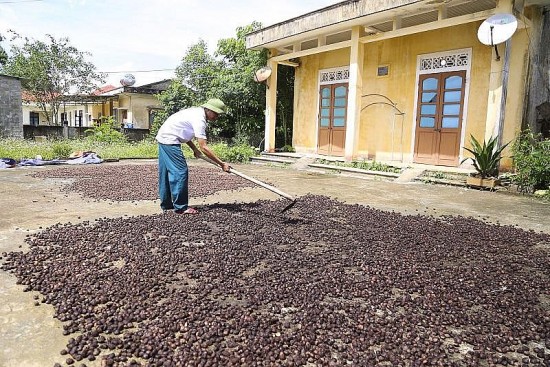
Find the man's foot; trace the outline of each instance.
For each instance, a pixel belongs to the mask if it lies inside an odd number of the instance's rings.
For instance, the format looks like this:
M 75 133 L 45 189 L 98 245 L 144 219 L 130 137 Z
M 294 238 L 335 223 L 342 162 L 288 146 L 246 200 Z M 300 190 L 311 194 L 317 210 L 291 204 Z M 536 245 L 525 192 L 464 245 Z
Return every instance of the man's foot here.
M 189 207 L 187 209 L 183 211 L 184 210 L 175 210 L 175 213 L 180 214 L 196 214 L 199 212 L 196 209 Z

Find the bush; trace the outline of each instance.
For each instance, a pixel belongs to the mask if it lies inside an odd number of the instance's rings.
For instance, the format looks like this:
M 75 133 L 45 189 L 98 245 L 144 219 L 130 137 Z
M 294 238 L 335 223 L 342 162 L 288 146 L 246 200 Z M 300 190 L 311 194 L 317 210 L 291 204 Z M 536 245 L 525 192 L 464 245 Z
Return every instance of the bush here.
M 52 143 L 52 152 L 54 157 L 57 158 L 68 158 L 73 151 L 71 144 L 67 141 L 61 140 L 59 140 Z
M 92 128 L 85 131 L 88 135 L 85 139 L 95 142 L 116 143 L 120 142 L 121 143 L 127 140 L 123 133 L 119 131 L 115 125 L 115 121 L 113 115 L 108 117 L 101 117 L 101 123 L 92 127 Z
M 294 147 L 293 147 L 290 145 L 286 145 L 281 148 L 281 152 L 290 152 L 294 153 L 295 151 Z
M 518 135 L 512 146 L 512 150 L 515 173 L 512 177 L 512 181 L 519 186 L 520 191 L 525 192 L 533 192 L 536 190 L 549 188 L 550 184 L 550 140 L 542 138 L 541 134 L 535 134 L 528 130 Z
M 256 155 L 254 147 L 244 144 L 237 145 L 233 146 L 228 146 L 225 144 L 216 144 L 212 148 L 221 160 L 228 162 L 236 162 L 245 163 L 249 161 L 251 157 Z

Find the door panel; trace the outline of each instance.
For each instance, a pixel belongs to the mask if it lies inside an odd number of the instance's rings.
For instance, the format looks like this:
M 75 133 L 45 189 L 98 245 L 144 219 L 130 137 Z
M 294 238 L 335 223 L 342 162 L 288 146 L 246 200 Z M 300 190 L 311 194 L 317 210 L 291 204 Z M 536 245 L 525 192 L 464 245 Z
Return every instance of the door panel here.
M 418 163 L 453 166 L 458 165 L 459 150 L 465 86 L 465 71 L 421 75 L 419 81 L 418 103 L 416 128 L 414 161 Z
M 417 133 L 416 154 L 417 161 L 420 160 L 428 161 L 431 160 L 435 152 L 434 149 L 436 145 L 435 136 L 432 132 L 427 132 L 421 131 Z
M 320 154 L 324 154 L 328 155 L 330 152 L 330 131 L 327 129 L 320 129 L 319 133 L 318 152 Z
M 344 154 L 345 146 L 345 130 L 333 130 L 332 133 L 332 138 L 331 151 L 332 155 L 341 156 L 345 155 Z
M 321 154 L 343 156 L 345 149 L 345 136 L 347 113 L 347 105 L 348 87 L 347 83 L 320 86 L 320 102 L 319 119 L 318 124 L 319 128 L 318 141 L 318 153 Z

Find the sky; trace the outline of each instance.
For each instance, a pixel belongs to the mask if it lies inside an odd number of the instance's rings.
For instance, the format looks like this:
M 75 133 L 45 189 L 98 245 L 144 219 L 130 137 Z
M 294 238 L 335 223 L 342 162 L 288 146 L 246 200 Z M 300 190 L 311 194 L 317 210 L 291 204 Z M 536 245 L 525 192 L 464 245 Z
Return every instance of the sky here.
M 30 0 L 0 0 L 0 34 L 7 38 L 10 29 L 26 37 L 46 41 L 46 33 L 57 39 L 68 37 L 72 46 L 92 54 L 87 60 L 93 63 L 100 72 L 108 72 L 106 84 L 120 86 L 120 79 L 128 72 L 135 76 L 137 86 L 173 77 L 173 71 L 180 63 L 188 48 L 202 39 L 207 42 L 212 55 L 219 39 L 236 37 L 236 28 L 257 21 L 267 26 L 340 2 L 335 0 L 279 0 L 273 1 L 243 0 Z M 5 41 L 1 45 L 9 53 L 9 42 Z

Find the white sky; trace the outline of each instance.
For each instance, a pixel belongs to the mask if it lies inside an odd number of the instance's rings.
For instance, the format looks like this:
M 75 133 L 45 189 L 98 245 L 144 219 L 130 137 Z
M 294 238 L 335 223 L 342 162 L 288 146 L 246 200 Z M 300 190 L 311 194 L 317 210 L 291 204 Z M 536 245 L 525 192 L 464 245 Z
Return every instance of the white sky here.
M 207 42 L 212 54 L 219 39 L 236 37 L 236 28 L 257 21 L 267 26 L 310 12 L 341 1 L 333 0 L 184 0 L 0 0 L 0 33 L 6 38 L 8 29 L 14 30 L 21 35 L 45 41 L 45 34 L 51 34 L 55 38 L 68 37 L 71 44 L 79 50 L 93 53 L 88 60 L 94 63 L 98 70 L 103 72 L 124 71 L 120 73 L 109 73 L 106 84 L 120 85 L 119 81 L 126 71 L 136 76 L 136 86 L 172 77 L 174 72 L 136 72 L 144 70 L 174 69 L 179 65 L 189 46 L 202 39 Z M 9 43 L 3 41 L 2 46 L 9 52 Z

